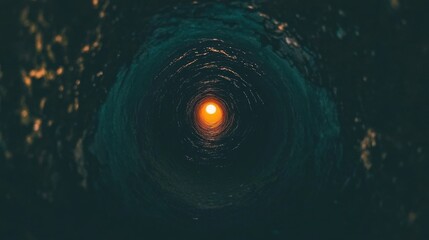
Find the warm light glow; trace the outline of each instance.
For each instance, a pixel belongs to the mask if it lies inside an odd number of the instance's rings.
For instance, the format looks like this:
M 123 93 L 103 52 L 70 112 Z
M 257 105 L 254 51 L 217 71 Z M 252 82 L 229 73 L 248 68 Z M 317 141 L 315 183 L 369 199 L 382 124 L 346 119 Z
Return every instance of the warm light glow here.
M 200 126 L 202 126 L 206 128 L 215 128 L 222 124 L 224 120 L 224 111 L 223 106 L 219 100 L 212 98 L 208 99 L 206 99 L 202 101 L 199 105 L 196 110 L 197 112 L 197 120 Z
M 211 115 L 216 113 L 217 109 L 215 105 L 211 104 L 210 104 L 206 106 L 206 112 Z

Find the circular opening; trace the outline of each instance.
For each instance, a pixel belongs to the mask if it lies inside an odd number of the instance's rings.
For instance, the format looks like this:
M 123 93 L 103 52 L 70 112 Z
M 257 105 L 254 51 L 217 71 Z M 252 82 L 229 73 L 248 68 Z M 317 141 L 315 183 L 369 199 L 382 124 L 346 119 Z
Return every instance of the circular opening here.
M 198 125 L 202 128 L 211 130 L 217 128 L 222 125 L 225 121 L 225 116 L 226 112 L 224 107 L 221 101 L 215 98 L 205 98 L 200 101 L 195 110 L 196 116 L 197 116 L 196 120 Z

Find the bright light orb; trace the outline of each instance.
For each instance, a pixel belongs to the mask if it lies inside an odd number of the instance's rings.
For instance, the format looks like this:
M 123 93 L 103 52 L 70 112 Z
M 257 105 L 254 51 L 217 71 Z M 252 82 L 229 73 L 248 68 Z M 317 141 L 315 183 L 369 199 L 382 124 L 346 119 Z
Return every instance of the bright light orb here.
M 209 98 L 211 99 L 205 99 L 201 101 L 196 110 L 197 112 L 197 118 L 198 124 L 204 128 L 208 128 L 211 129 L 216 128 L 221 125 L 224 121 L 225 116 L 224 113 L 224 109 L 222 103 L 218 100 L 214 98 Z
M 210 104 L 205 107 L 207 108 L 205 108 L 207 113 L 211 115 L 215 114 L 217 110 L 216 106 L 212 104 Z

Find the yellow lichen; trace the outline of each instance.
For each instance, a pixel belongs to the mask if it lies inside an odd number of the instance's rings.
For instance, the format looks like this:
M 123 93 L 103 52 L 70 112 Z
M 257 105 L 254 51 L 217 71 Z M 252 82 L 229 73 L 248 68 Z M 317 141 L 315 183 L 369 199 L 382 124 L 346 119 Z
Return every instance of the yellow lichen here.
M 372 166 L 370 155 L 371 154 L 370 149 L 376 146 L 376 132 L 372 129 L 368 129 L 367 132 L 366 136 L 363 138 L 360 145 L 361 145 L 361 160 L 363 163 L 364 167 L 368 170 L 370 170 Z

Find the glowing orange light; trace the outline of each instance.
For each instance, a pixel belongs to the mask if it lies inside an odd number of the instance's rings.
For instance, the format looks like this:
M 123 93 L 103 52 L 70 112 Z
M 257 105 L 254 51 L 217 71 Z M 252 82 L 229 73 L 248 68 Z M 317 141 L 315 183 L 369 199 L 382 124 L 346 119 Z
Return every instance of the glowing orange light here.
M 222 105 L 218 100 L 214 99 L 206 99 L 202 101 L 197 110 L 197 119 L 200 125 L 204 127 L 210 128 L 214 128 L 217 127 L 223 123 L 224 119 L 224 110 Z

